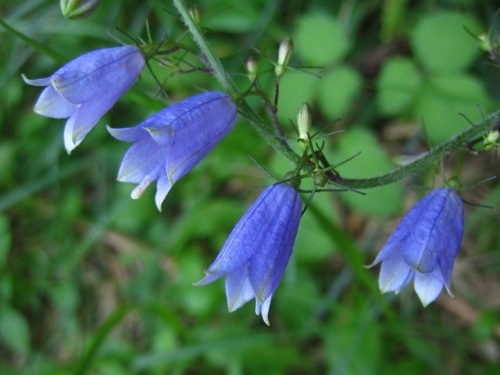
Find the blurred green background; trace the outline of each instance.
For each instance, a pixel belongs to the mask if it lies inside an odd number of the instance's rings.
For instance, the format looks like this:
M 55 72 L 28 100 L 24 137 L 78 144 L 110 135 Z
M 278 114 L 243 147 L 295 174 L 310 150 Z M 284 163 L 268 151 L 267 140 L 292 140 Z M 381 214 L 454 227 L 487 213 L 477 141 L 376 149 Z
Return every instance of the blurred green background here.
M 128 146 L 109 137 L 104 126 L 132 126 L 164 106 L 205 89 L 221 89 L 213 78 L 201 71 L 186 73 L 188 65 L 170 63 L 185 56 L 177 52 L 166 65 L 152 62 L 151 68 L 165 85 L 168 100 L 161 93 L 150 72 L 145 69 L 139 82 L 122 98 L 70 156 L 65 153 L 62 140 L 63 121 L 38 116 L 31 110 L 41 90 L 23 83 L 21 73 L 32 79 L 51 75 L 62 64 L 93 49 L 119 45 L 112 37 L 131 43 L 115 26 L 136 37 L 147 39 L 146 21 L 155 43 L 165 38 L 194 46 L 170 1 L 105 1 L 91 18 L 75 21 L 63 19 L 57 1 L 39 0 L 22 1 L 2 0 L 0 18 L 26 36 L 61 55 L 60 61 L 0 27 L 0 302 L 0 374 L 232 374 L 497 374 L 500 363 L 500 189 L 494 181 L 462 195 L 467 201 L 492 205 L 491 210 L 466 205 L 466 233 L 453 275 L 454 300 L 444 294 L 425 310 L 409 285 L 400 296 L 380 295 L 377 285 L 378 269 L 365 270 L 362 265 L 370 263 L 405 211 L 419 198 L 420 187 L 441 183 L 441 175 L 435 170 L 390 186 L 366 191 L 367 195 L 320 193 L 303 217 L 293 255 L 271 305 L 269 328 L 254 313 L 253 301 L 230 315 L 227 311 L 222 280 L 201 288 L 192 286 L 216 256 L 230 230 L 265 185 L 271 182 L 246 156 L 246 151 L 279 178 L 293 167 L 263 141 L 241 116 L 233 132 L 197 167 L 174 186 L 159 214 L 154 204 L 154 185 L 136 202 L 128 197 L 134 186 L 114 180 L 122 157 Z M 306 100 L 313 107 L 315 131 L 348 130 L 343 134 L 325 137 L 325 153 L 333 165 L 361 150 L 361 155 L 338 169 L 343 177 L 371 177 L 394 168 L 394 159 L 424 151 L 450 137 L 498 108 L 500 93 L 500 68 L 481 51 L 471 34 L 487 33 L 492 42 L 499 42 L 500 28 L 495 1 L 476 0 L 407 1 L 403 0 L 343 1 L 214 0 L 197 2 L 207 38 L 242 91 L 249 87 L 244 67 L 249 55 L 258 58 L 260 83 L 271 96 L 273 91 L 272 65 L 282 38 L 293 37 L 295 52 L 280 87 L 279 116 L 285 132 L 295 144 L 292 125 L 300 104 Z M 498 153 L 492 152 L 443 159 L 447 178 L 461 165 L 463 183 L 471 184 L 500 173 Z M 258 100 L 251 100 L 257 110 L 266 115 Z

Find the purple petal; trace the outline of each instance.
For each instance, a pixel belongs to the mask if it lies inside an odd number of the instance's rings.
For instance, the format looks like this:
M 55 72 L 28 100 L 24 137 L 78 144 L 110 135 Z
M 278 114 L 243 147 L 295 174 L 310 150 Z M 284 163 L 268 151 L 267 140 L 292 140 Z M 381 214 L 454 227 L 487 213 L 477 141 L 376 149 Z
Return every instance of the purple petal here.
M 255 311 L 256 315 L 257 315 L 261 314 L 262 316 L 263 321 L 269 326 L 270 326 L 270 322 L 268 316 L 269 311 L 272 298 L 273 294 L 272 294 L 262 303 L 260 303 L 257 298 L 256 301 L 256 306 Z
M 408 234 L 402 254 L 405 260 L 412 268 L 425 273 L 432 272 L 437 266 L 437 257 L 436 255 L 439 250 L 439 229 L 436 225 L 439 221 L 445 201 L 444 197 L 442 193 L 445 189 L 434 189 L 420 200 L 409 212 L 417 211 L 419 216 L 417 225 L 410 227 L 402 227 L 401 230 L 406 230 Z
M 422 273 L 416 272 L 415 276 L 414 287 L 415 291 L 419 297 L 424 307 L 431 303 L 438 297 L 442 290 L 443 286 L 443 282 L 440 277 L 433 272 L 431 273 Z M 434 271 L 439 272 L 439 270 L 437 269 Z
M 413 276 L 414 271 L 408 266 L 398 251 L 391 256 L 387 257 L 382 263 L 379 279 L 379 287 L 382 293 L 391 292 L 399 293 L 404 286 L 407 285 Z
M 53 87 L 49 86 L 43 90 L 41 94 L 34 107 L 34 111 L 39 114 L 47 117 L 56 118 L 67 118 L 74 114 L 78 110 L 78 106 L 66 100 L 61 94 L 56 91 Z
M 85 137 L 100 119 L 133 84 L 144 67 L 145 63 L 144 58 L 138 48 L 134 46 L 123 46 L 92 51 L 79 57 L 57 70 L 51 77 L 31 80 L 23 76 L 24 81 L 29 84 L 37 86 L 47 86 L 39 98 L 35 106 L 35 112 L 48 117 L 59 118 L 68 118 L 64 133 L 64 143 L 69 154 Z
M 277 185 L 267 187 L 249 208 L 233 229 L 216 259 L 207 270 L 207 274 L 213 274 L 222 275 L 231 273 L 238 269 L 242 268 L 255 254 L 260 254 L 263 247 L 267 246 L 266 243 L 269 239 L 267 235 L 269 231 L 274 229 L 275 217 L 278 213 L 278 207 L 274 199 L 276 191 L 274 189 Z M 271 241 L 276 241 L 272 238 Z
M 228 274 L 225 282 L 225 286 L 227 301 L 228 308 L 229 312 L 232 312 L 244 305 L 247 302 L 255 297 L 254 293 L 248 278 L 246 270 L 242 269 L 232 273 Z
M 128 142 L 135 142 L 125 156 L 119 174 L 119 181 L 138 182 L 143 180 L 145 176 L 154 177 L 150 170 L 158 171 L 156 167 L 161 166 L 160 173 L 155 172 L 156 178 L 162 178 L 158 182 L 155 202 L 159 208 L 174 183 L 188 172 L 206 156 L 215 146 L 234 126 L 237 113 L 236 107 L 227 95 L 219 92 L 208 92 L 197 95 L 175 104 L 153 115 L 133 128 L 115 129 L 108 127 L 109 132 L 117 139 Z
M 168 193 L 172 187 L 172 184 L 168 177 L 163 170 L 162 170 L 158 179 L 157 184 L 157 191 L 155 197 L 155 203 L 159 211 L 161 211 L 161 206 Z
M 107 127 L 108 132 L 115 138 L 121 141 L 128 142 L 136 142 L 144 138 L 147 132 L 146 130 L 139 126 L 136 126 L 128 128 L 112 128 L 108 125 Z
M 69 153 L 82 142 L 86 136 L 93 128 L 104 114 L 109 108 L 104 108 L 102 103 L 98 101 L 94 101 L 90 102 L 86 102 L 78 106 L 78 109 L 71 116 L 68 120 L 65 127 L 65 146 L 68 153 Z
M 291 255 L 298 229 L 301 214 L 302 206 L 300 198 L 296 190 L 291 186 L 284 184 L 279 184 L 268 187 L 269 194 L 265 198 L 268 203 L 266 210 L 267 215 L 259 227 L 254 228 L 258 235 L 265 240 L 257 240 L 262 244 L 258 252 L 254 254 L 248 268 L 249 275 L 249 279 L 254 289 L 256 297 L 262 302 L 266 300 L 276 290 Z
M 231 131 L 235 123 L 237 114 L 236 107 L 227 95 L 219 92 L 206 92 L 192 97 L 169 107 L 144 122 L 141 126 L 145 127 L 159 145 L 167 147 L 169 151 L 169 156 L 166 160 L 167 173 L 173 184 L 193 168 L 214 148 L 217 143 Z
M 131 87 L 144 67 L 145 61 L 139 49 L 134 46 L 123 46 L 96 50 L 85 54 L 70 62 L 51 75 L 51 84 L 70 102 L 77 104 L 97 98 L 104 98 L 109 109 L 120 96 Z
M 164 152 L 150 137 L 144 137 L 142 140 L 132 145 L 125 154 L 118 173 L 118 181 L 124 182 L 139 183 L 148 175 L 153 175 L 157 178 L 162 168 L 161 160 L 163 159 Z

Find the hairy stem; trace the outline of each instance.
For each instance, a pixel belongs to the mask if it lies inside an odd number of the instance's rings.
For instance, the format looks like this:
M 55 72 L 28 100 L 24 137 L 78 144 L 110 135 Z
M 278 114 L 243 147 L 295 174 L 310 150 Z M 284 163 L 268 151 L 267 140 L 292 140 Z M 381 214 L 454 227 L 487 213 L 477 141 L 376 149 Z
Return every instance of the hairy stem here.
M 190 16 L 188 11 L 182 0 L 173 0 L 174 4 L 192 35 L 194 40 L 204 55 L 208 66 L 216 78 L 235 100 L 238 106 L 240 114 L 249 120 L 256 129 L 259 135 L 280 154 L 290 161 L 295 168 L 300 162 L 301 156 L 292 150 L 284 138 L 277 136 L 273 130 L 272 120 L 259 116 L 255 111 L 236 90 L 225 71 L 220 61 L 209 45 L 198 26 Z M 469 143 L 485 134 L 500 120 L 500 110 L 499 110 L 455 136 L 448 141 L 430 150 L 420 158 L 404 166 L 396 168 L 385 174 L 373 177 L 358 179 L 350 179 L 336 178 L 332 183 L 354 189 L 364 189 L 377 187 L 393 183 L 404 178 L 422 171 L 428 168 L 446 154 L 466 148 Z M 309 164 L 303 167 L 308 172 L 312 172 L 313 167 Z

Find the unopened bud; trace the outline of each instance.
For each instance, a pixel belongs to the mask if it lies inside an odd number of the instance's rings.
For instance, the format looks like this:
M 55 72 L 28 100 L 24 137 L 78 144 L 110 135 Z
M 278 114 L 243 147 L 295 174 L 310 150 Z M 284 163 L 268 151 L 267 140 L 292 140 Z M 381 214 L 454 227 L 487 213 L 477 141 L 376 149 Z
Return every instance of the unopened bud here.
M 197 25 L 199 25 L 201 21 L 201 14 L 199 8 L 200 7 L 194 6 L 188 9 L 188 11 L 190 16 Z
M 92 15 L 97 9 L 101 2 L 101 0 L 61 0 L 60 3 L 61 10 L 64 17 L 70 19 L 81 19 L 86 18 Z
M 247 74 L 248 78 L 252 83 L 256 80 L 257 76 L 258 68 L 258 63 L 255 57 L 251 56 L 247 59 L 246 66 Z
M 479 46 L 482 50 L 486 52 L 490 52 L 492 48 L 490 41 L 487 35 L 486 34 L 482 34 L 477 37 L 479 42 Z
M 500 136 L 500 132 L 497 130 L 491 130 L 486 136 L 483 141 L 483 146 L 485 150 L 490 150 L 498 145 L 498 143 Z
M 292 55 L 293 49 L 293 43 L 290 38 L 286 38 L 280 43 L 278 55 L 278 59 L 277 63 L 275 67 L 275 75 L 280 78 L 285 72 L 289 61 Z
M 299 135 L 298 141 L 300 149 L 304 152 L 307 149 L 309 140 L 309 135 L 312 122 L 312 112 L 311 108 L 307 103 L 303 103 L 300 108 L 297 115 L 297 124 Z

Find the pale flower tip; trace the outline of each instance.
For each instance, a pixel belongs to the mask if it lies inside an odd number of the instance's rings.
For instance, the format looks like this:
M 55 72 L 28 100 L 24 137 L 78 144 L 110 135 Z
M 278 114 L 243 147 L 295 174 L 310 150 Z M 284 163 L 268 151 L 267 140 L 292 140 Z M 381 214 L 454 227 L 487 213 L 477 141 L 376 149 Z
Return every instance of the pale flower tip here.
M 161 205 L 157 205 L 159 204 L 156 205 L 159 212 L 163 212 L 162 211 Z
M 73 140 L 69 139 L 65 139 L 64 142 L 65 148 L 68 155 L 70 155 L 73 150 L 78 146 L 80 142 L 74 142 Z
M 453 299 L 455 299 L 456 298 L 454 294 L 450 289 L 449 287 L 445 285 L 446 290 L 450 298 L 451 297 Z
M 203 282 L 204 279 L 202 279 L 196 282 L 192 283 L 193 286 L 202 286 L 204 285 Z
M 425 299 L 421 299 L 422 306 L 425 308 L 433 301 L 429 301 Z
M 372 264 L 363 265 L 361 266 L 365 269 L 369 269 L 373 267 L 378 263 L 375 262 L 370 263 Z

